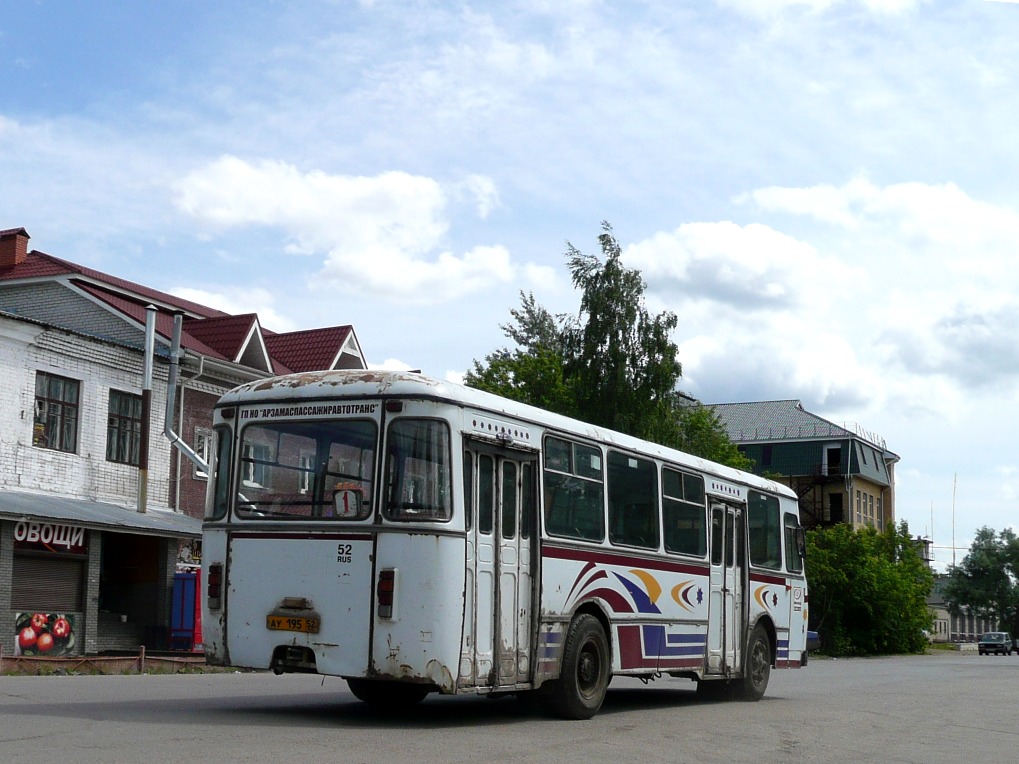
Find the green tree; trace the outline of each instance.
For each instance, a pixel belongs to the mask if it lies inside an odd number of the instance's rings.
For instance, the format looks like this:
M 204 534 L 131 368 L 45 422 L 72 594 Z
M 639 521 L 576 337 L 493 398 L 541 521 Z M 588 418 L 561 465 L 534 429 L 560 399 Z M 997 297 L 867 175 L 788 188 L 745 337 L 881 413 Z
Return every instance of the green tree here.
M 600 237 L 601 257 L 585 255 L 568 242 L 566 256 L 574 286 L 582 292 L 578 316 L 554 315 L 537 303 L 532 294 L 521 293 L 521 308 L 510 310 L 512 321 L 500 327 L 516 347 L 496 349 L 464 376 L 468 385 L 682 450 L 736 467 L 747 468 L 750 463 L 731 443 L 713 411 L 676 391 L 682 370 L 676 346 L 669 338 L 678 321 L 670 311 L 652 316 L 643 303 L 646 286 L 637 270 L 627 269 L 620 261 L 621 251 L 608 223 L 603 223 Z
M 603 223 L 599 241 L 603 256 L 586 255 L 568 243 L 567 259 L 574 286 L 582 291 L 578 321 L 567 327 L 565 342 L 567 375 L 574 380 L 577 406 L 586 421 L 645 438 L 653 437 L 660 428 L 661 421 L 672 419 L 676 404 L 675 391 L 682 372 L 677 346 L 671 341 L 671 334 L 678 324 L 676 315 L 667 311 L 652 317 L 644 304 L 645 285 L 639 271 L 625 268 L 620 261 L 621 249 L 608 223 Z
M 517 344 L 515 349 L 500 348 L 487 355 L 484 362 L 474 361 L 472 370 L 464 376 L 467 385 L 568 416 L 577 416 L 577 411 L 571 384 L 567 378 L 564 363 L 564 344 L 566 317 L 554 316 L 536 302 L 533 295 L 521 293 L 521 307 L 510 311 L 513 321 L 499 326 L 507 336 Z
M 944 593 L 949 612 L 957 617 L 963 613 L 970 613 L 990 620 L 996 628 L 1010 630 L 1014 636 L 1019 634 L 1019 588 L 1014 581 L 1019 572 L 1019 539 L 1010 528 L 997 533 L 989 527 L 982 527 L 977 531 L 969 552 L 960 564 L 949 569 L 948 578 Z
M 677 407 L 680 435 L 675 447 L 689 453 L 708 457 L 717 462 L 746 471 L 753 470 L 753 462 L 743 454 L 729 438 L 724 426 L 712 408 L 695 401 L 690 405 Z
M 465 375 L 465 384 L 515 400 L 537 406 L 544 409 L 569 416 L 575 415 L 575 404 L 564 372 L 562 355 L 556 351 L 545 347 L 540 347 L 531 352 L 525 352 L 519 349 L 511 350 L 503 348 L 488 354 L 484 364 L 474 361 L 474 369 Z
M 856 531 L 846 523 L 807 532 L 807 572 L 812 620 L 819 633 L 824 651 L 833 655 L 866 655 L 922 652 L 934 618 L 926 602 L 933 583 L 933 576 L 922 557 L 917 543 L 909 534 L 907 523 L 903 522 L 882 532 L 867 527 Z

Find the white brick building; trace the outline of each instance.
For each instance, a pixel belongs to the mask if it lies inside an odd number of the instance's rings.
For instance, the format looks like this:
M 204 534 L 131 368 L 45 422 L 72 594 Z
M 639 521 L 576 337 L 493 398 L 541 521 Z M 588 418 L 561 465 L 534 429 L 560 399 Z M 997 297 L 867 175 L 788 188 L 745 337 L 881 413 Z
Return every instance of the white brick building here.
M 30 638 L 25 639 L 26 618 L 41 612 L 48 616 L 45 627 L 32 629 L 37 639 L 63 617 L 70 630 L 68 637 L 42 642 L 48 654 L 76 654 L 135 648 L 144 643 L 164 645 L 179 547 L 200 537 L 200 520 L 170 509 L 171 445 L 166 437 L 150 437 L 145 512 L 139 511 L 139 487 L 143 472 L 133 465 L 111 460 L 107 447 L 111 393 L 142 394 L 143 352 L 0 312 L 0 499 L 0 641 L 5 653 L 33 651 Z M 40 414 L 39 378 L 58 379 L 75 389 L 73 450 L 40 446 Z M 155 367 L 149 430 L 158 435 L 162 432 L 167 372 L 165 361 Z M 103 551 L 120 550 L 116 558 Z
M 0 230 L 0 648 L 6 656 L 17 652 L 48 657 L 139 649 L 192 648 L 196 635 L 194 570 L 200 560 L 201 519 L 207 476 L 180 451 L 200 456 L 211 446 L 211 406 L 222 393 L 240 383 L 280 373 L 331 368 L 366 368 L 353 328 L 344 325 L 281 335 L 262 328 L 256 315 L 233 316 L 29 249 L 25 229 Z M 175 448 L 164 434 L 171 367 L 171 337 L 179 338 L 170 432 L 183 449 Z M 145 387 L 146 323 L 153 324 L 150 390 Z

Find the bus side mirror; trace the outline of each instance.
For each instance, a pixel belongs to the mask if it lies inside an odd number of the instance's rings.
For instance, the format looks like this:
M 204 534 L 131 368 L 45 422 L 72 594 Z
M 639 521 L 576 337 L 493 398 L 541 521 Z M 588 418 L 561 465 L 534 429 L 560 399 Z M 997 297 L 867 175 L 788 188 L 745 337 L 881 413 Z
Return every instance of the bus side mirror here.
M 796 529 L 795 535 L 797 550 L 802 560 L 805 559 L 807 555 L 806 548 L 805 532 L 802 526 L 798 526 Z

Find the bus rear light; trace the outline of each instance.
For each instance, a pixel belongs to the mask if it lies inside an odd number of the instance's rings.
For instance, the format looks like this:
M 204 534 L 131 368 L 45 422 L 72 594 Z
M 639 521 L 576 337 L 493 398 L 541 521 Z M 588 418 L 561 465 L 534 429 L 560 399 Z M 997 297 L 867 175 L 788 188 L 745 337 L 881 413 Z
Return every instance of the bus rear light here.
M 395 616 L 395 599 L 397 575 L 397 569 L 384 569 L 379 572 L 377 588 L 378 618 L 393 619 Z
M 223 565 L 220 563 L 213 563 L 209 565 L 206 586 L 206 596 L 209 609 L 214 611 L 221 609 L 222 579 Z

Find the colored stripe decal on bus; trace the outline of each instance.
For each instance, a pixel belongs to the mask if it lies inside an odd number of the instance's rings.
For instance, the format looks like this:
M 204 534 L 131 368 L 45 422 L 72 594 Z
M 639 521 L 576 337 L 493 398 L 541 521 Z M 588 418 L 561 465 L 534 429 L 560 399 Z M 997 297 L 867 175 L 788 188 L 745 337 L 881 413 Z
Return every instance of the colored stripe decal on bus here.
M 555 676 L 558 670 L 563 639 L 563 633 L 556 625 L 541 628 L 538 638 L 538 653 L 537 670 L 540 675 Z
M 778 586 L 787 587 L 787 579 L 783 577 L 758 573 L 751 571 L 750 578 L 751 583 L 758 583 L 778 585 Z
M 754 599 L 761 607 L 769 611 L 778 606 L 779 600 L 779 592 L 774 590 L 773 585 L 763 585 L 754 589 Z M 779 589 L 784 596 L 785 591 L 785 585 L 779 585 Z
M 633 613 L 634 609 L 621 594 L 611 589 L 603 588 L 599 588 L 585 594 L 580 598 L 579 602 L 582 602 L 594 599 L 603 599 L 614 613 Z
M 787 660 L 789 656 L 789 639 L 779 639 L 776 646 L 777 660 Z
M 580 580 L 584 575 L 595 567 L 594 562 L 588 562 L 578 575 L 567 597 L 567 601 L 571 598 Z
M 622 593 L 603 585 L 590 589 L 595 583 L 610 580 L 606 571 L 600 570 L 588 576 L 594 563 L 589 563 L 580 571 L 571 587 L 567 602 L 573 606 L 592 599 L 602 599 L 614 613 L 631 613 L 635 612 L 659 616 L 663 612 L 657 603 L 664 591 L 661 583 L 653 573 L 639 568 L 627 571 L 628 575 L 614 571 L 613 575 L 623 587 L 630 598 L 629 603 Z M 669 593 L 673 601 L 686 611 L 693 613 L 702 606 L 704 599 L 703 588 L 699 582 L 687 580 L 673 586 Z
M 620 651 L 621 667 L 624 670 L 646 668 L 662 669 L 662 670 L 703 667 L 705 660 L 706 636 L 702 634 L 667 634 L 665 625 L 619 625 L 617 629 L 617 637 Z
M 617 573 L 616 576 L 629 592 L 639 613 L 661 614 L 660 609 L 654 604 L 653 599 L 656 599 L 651 592 L 646 592 L 636 583 Z M 642 582 L 647 586 L 648 582 L 646 578 L 641 577 Z M 631 573 L 638 574 L 643 571 L 631 571 Z M 660 592 L 660 585 L 657 590 Z M 656 580 L 653 584 L 657 585 Z
M 629 554 L 601 550 L 569 548 L 546 542 L 542 548 L 542 558 L 572 560 L 580 562 L 591 562 L 606 565 L 644 568 L 669 572 L 676 572 L 692 575 L 708 575 L 708 563 L 699 565 L 640 557 Z

